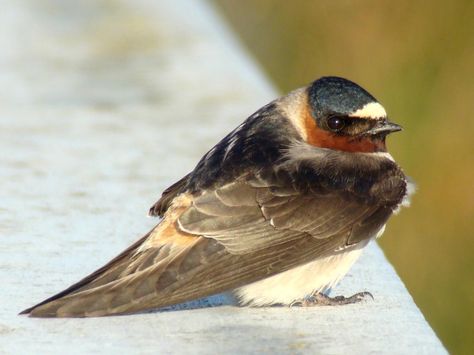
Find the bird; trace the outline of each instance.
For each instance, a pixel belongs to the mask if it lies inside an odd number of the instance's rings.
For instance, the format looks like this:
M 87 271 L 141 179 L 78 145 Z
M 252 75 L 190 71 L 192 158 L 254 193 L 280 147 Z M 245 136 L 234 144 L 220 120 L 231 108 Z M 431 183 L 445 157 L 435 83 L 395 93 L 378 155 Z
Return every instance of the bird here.
M 166 189 L 149 211 L 149 215 L 161 217 L 156 226 L 139 240 L 98 270 L 61 292 L 20 313 L 35 317 L 93 317 L 128 314 L 157 309 L 225 292 L 232 294 L 239 305 L 253 307 L 339 305 L 358 302 L 371 293 L 361 292 L 349 297 L 330 297 L 328 293 L 350 269 L 369 242 L 382 234 L 389 218 L 408 205 L 415 186 L 387 151 L 386 135 L 402 130 L 401 126 L 390 121 L 384 108 L 369 92 L 350 80 L 334 76 L 324 76 L 269 103 L 246 119 L 205 154 L 191 172 Z

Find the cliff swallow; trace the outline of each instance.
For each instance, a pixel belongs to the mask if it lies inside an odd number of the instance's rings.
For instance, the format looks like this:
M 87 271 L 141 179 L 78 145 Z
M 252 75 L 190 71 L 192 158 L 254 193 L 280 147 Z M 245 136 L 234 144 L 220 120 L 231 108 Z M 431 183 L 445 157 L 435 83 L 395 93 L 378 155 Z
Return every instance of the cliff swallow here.
M 150 215 L 162 218 L 155 228 L 103 267 L 60 293 L 22 312 L 35 317 L 87 317 L 124 314 L 172 305 L 227 291 L 233 292 L 241 305 L 261 306 L 298 304 L 308 306 L 320 303 L 347 303 L 357 301 L 364 294 L 357 294 L 349 298 L 331 298 L 323 295 L 343 277 L 371 239 L 381 235 L 390 216 L 409 201 L 410 187 L 407 178 L 386 149 L 385 139 L 388 134 L 401 130 L 400 126 L 388 120 L 385 109 L 371 94 L 353 82 L 337 77 L 323 77 L 268 104 L 249 117 L 203 156 L 193 171 L 165 190 L 157 203 L 150 208 Z

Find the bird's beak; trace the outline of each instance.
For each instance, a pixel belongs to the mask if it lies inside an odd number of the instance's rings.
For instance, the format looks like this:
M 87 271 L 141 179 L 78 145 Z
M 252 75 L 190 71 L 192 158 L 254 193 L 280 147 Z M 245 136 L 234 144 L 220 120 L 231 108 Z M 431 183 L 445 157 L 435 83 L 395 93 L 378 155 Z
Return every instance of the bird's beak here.
M 376 125 L 366 132 L 366 134 L 371 135 L 385 135 L 402 130 L 402 127 L 399 125 L 385 120 L 376 123 Z

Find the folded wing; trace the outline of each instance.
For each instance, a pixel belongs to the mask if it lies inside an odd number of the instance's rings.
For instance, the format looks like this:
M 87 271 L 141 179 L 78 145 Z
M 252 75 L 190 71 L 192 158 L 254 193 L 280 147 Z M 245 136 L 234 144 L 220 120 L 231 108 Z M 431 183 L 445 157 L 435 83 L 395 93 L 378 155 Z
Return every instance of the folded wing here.
M 239 179 L 216 189 L 205 191 L 199 194 L 182 193 L 175 198 L 164 215 L 164 219 L 148 234 L 112 261 L 86 278 L 55 296 L 23 312 L 40 317 L 72 317 L 99 316 L 129 313 L 171 305 L 233 289 L 267 277 L 324 256 L 353 247 L 381 228 L 392 212 L 390 208 L 361 202 L 356 199 L 348 199 L 336 191 L 322 193 L 309 190 L 303 193 L 294 187 L 254 178 Z

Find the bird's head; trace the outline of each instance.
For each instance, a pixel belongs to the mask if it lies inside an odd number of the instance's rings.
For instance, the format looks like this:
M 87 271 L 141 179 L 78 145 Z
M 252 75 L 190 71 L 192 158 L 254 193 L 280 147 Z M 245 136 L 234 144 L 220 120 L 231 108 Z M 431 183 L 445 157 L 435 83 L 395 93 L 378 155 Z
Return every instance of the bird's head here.
M 348 80 L 337 77 L 324 77 L 315 81 L 306 88 L 306 109 L 302 110 L 299 125 L 304 132 L 304 138 L 309 144 L 320 147 L 351 152 L 386 152 L 385 138 L 387 134 L 401 130 L 401 126 L 388 121 L 386 112 L 382 105 L 370 94 L 358 85 Z

